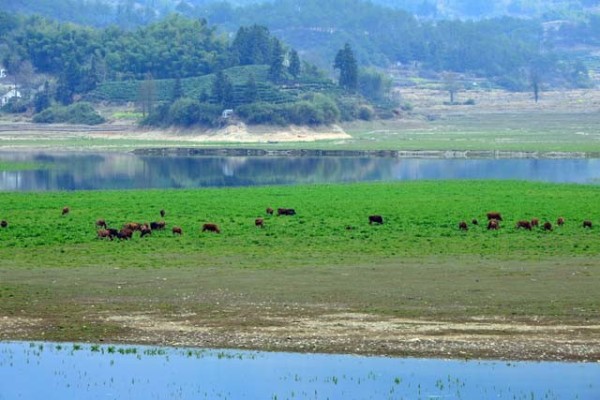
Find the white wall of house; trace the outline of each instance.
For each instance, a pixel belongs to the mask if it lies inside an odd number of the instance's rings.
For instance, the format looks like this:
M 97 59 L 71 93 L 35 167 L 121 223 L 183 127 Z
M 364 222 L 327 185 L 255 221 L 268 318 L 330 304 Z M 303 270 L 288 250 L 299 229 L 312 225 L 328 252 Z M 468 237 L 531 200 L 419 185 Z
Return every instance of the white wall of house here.
M 8 90 L 10 91 L 0 97 L 0 107 L 6 105 L 10 100 L 11 99 L 15 97 L 19 98 L 22 97 L 20 92 L 16 89 L 13 88 L 13 89 Z

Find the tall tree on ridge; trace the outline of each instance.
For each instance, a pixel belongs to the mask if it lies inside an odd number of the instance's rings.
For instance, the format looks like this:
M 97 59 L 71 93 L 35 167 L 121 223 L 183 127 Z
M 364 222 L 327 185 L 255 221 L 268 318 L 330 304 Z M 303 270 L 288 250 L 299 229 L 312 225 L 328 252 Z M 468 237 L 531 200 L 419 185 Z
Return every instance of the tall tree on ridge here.
M 339 86 L 350 92 L 355 92 L 358 85 L 358 70 L 357 63 L 350 45 L 346 43 L 343 49 L 339 50 L 334 61 L 334 68 L 340 70 L 339 81 Z

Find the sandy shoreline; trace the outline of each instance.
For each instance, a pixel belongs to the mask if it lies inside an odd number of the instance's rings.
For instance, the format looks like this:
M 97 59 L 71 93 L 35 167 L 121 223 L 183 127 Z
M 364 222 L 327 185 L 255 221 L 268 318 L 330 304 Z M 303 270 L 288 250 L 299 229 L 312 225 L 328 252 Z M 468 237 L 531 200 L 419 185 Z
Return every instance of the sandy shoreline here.
M 12 123 L 0 122 L 0 146 L 9 145 L 9 141 L 22 140 L 51 139 L 58 140 L 81 139 L 123 140 L 142 141 L 204 143 L 262 143 L 285 142 L 313 142 L 319 140 L 341 140 L 352 138 L 340 126 L 336 125 L 313 128 L 296 126 L 282 127 L 249 127 L 242 123 L 227 126 L 221 129 L 147 129 L 131 124 L 120 123 L 106 124 L 94 126 L 57 124 Z

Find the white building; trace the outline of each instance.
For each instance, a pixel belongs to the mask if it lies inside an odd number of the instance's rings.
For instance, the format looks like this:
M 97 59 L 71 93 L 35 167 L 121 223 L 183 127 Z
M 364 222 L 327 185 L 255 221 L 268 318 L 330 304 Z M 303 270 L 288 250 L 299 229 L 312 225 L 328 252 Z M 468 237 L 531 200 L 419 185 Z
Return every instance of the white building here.
M 0 97 L 0 107 L 2 107 L 8 103 L 12 98 L 21 98 L 22 96 L 20 92 L 15 88 L 12 88 L 6 93 Z

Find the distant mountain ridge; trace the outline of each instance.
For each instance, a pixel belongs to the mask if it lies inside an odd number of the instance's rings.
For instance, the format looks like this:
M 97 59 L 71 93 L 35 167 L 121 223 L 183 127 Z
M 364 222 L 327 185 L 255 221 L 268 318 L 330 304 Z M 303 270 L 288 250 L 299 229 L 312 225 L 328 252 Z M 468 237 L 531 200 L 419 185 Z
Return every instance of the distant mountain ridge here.
M 107 0 L 0 0 L 0 9 L 6 12 L 15 12 L 27 14 L 38 14 L 59 20 L 99 26 L 114 24 L 124 27 L 145 24 L 155 21 L 172 12 L 179 12 L 186 14 L 191 10 L 215 8 L 225 10 L 229 7 L 234 8 L 276 3 L 280 0 Z M 600 13 L 600 0 L 498 0 L 494 1 L 486 0 L 370 0 L 375 4 L 399 10 L 403 10 L 421 18 L 430 18 L 439 20 L 452 19 L 476 19 L 509 16 L 517 18 L 539 18 L 543 20 L 566 19 L 578 19 L 589 13 Z

